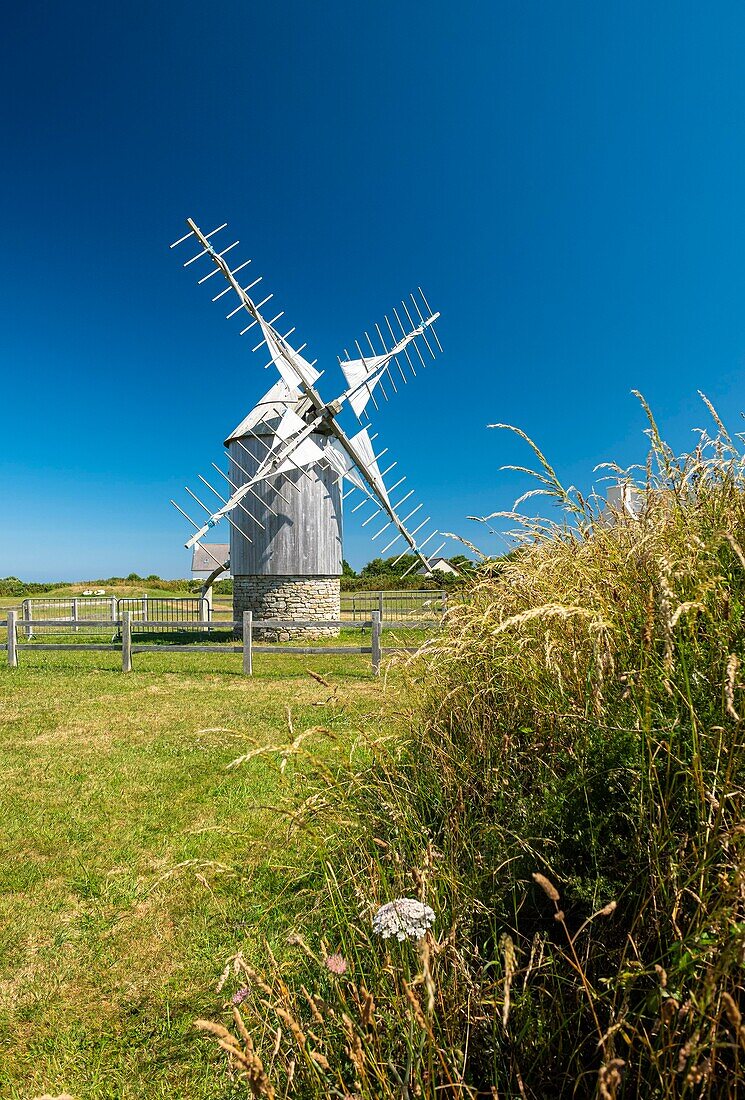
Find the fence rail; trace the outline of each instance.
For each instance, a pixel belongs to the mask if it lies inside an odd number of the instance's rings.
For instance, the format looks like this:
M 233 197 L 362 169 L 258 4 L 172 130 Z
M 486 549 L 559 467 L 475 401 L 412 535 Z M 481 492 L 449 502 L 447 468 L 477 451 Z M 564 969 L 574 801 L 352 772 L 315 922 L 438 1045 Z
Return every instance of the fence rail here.
M 20 606 L 24 633 L 27 638 L 33 637 L 36 631 L 41 627 L 43 632 L 50 633 L 44 627 L 49 624 L 65 633 L 77 633 L 82 630 L 89 631 L 92 625 L 105 617 L 109 626 L 117 617 L 117 597 L 67 597 L 25 598 Z
M 195 596 L 180 596 L 144 595 L 135 597 L 97 596 L 31 597 L 24 599 L 21 605 L 22 629 L 27 640 L 37 635 L 102 634 L 115 630 L 125 610 L 131 614 L 134 633 L 153 632 L 152 622 L 163 624 L 160 629 L 169 628 L 178 623 L 181 630 L 204 633 L 205 623 L 216 621 L 225 626 L 232 618 L 232 606 L 229 601 Z M 410 618 L 438 621 L 447 609 L 447 592 L 435 589 L 403 589 L 392 590 L 342 591 L 340 595 L 340 617 L 346 623 L 359 623 L 369 620 L 373 611 L 378 611 L 385 624 Z
M 133 630 L 140 632 L 147 632 L 165 625 L 172 628 L 176 622 L 180 630 L 203 631 L 204 625 L 211 617 L 211 609 L 208 600 L 202 597 L 174 597 L 145 596 L 141 597 L 123 597 L 118 600 L 118 620 L 128 610 L 132 618 Z
M 7 626 L 7 642 L 0 645 L 0 650 L 6 650 L 9 668 L 17 668 L 19 652 L 32 651 L 120 651 L 122 656 L 122 671 L 132 671 L 132 654 L 151 652 L 243 653 L 243 673 L 251 675 L 253 671 L 253 655 L 276 653 L 303 655 L 370 654 L 373 675 L 379 675 L 383 653 L 416 652 L 419 647 L 382 645 L 382 620 L 379 610 L 372 611 L 369 619 L 356 621 L 355 626 L 370 630 L 370 646 L 316 646 L 276 644 L 256 645 L 253 640 L 253 629 L 324 628 L 350 627 L 349 620 L 300 621 L 271 619 L 254 621 L 251 611 L 244 612 L 242 620 L 218 620 L 199 624 L 203 631 L 233 629 L 242 631 L 241 643 L 232 644 L 151 644 L 133 643 L 133 618 L 131 612 L 123 611 L 118 619 L 86 620 L 86 627 L 116 627 L 120 634 L 120 641 L 108 643 L 98 642 L 46 642 L 19 641 L 19 634 L 23 634 L 26 624 L 16 610 L 8 610 L 6 622 L 0 621 L 0 627 Z M 181 620 L 139 620 L 138 628 L 179 630 L 194 628 L 194 619 Z M 386 628 L 432 629 L 433 621 L 386 621 Z M 34 627 L 57 625 L 58 619 L 35 619 Z
M 389 589 L 391 590 L 341 591 L 340 596 L 341 616 L 356 621 L 370 617 L 372 611 L 377 610 L 383 621 L 400 620 L 409 615 L 436 618 L 441 617 L 447 609 L 448 593 L 440 589 Z
M 169 628 L 177 620 L 182 630 L 203 631 L 205 622 L 211 618 L 209 602 L 202 597 L 165 597 L 144 595 L 140 597 L 76 597 L 26 598 L 21 605 L 22 629 L 26 638 L 41 635 L 98 634 L 117 629 L 124 613 L 129 611 L 135 632 L 146 631 L 153 619 Z

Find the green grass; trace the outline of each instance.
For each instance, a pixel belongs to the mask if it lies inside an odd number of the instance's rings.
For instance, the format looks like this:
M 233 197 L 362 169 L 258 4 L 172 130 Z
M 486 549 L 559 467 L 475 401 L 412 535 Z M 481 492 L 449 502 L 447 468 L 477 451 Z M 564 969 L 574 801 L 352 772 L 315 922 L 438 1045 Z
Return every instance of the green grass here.
M 288 742 L 288 720 L 296 731 L 323 726 L 307 743 L 324 759 L 347 747 L 359 730 L 388 728 L 390 689 L 370 677 L 368 657 L 262 657 L 251 680 L 241 676 L 239 655 L 143 654 L 130 675 L 121 674 L 117 653 L 23 653 L 19 670 L 0 667 L 0 1064 L 0 1095 L 24 1100 L 46 1091 L 87 1098 L 222 1097 L 233 1093 L 193 1028 L 194 1017 L 217 1012 L 224 998 L 214 988 L 227 957 L 240 948 L 249 958 L 262 951 L 264 936 L 280 952 L 279 929 L 285 930 L 297 901 L 286 892 L 283 865 L 299 860 L 296 838 L 288 846 L 286 810 L 303 794 L 302 757 L 293 757 L 282 775 L 273 755 L 256 757 L 241 769 L 227 770 L 230 760 L 252 748 Z M 306 674 L 309 663 L 333 686 L 326 688 Z

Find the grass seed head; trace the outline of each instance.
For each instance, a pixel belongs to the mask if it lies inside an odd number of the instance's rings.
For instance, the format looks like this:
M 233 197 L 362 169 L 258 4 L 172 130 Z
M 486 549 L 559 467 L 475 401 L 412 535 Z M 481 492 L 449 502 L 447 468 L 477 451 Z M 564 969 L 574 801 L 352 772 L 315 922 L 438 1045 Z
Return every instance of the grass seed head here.
M 551 901 L 558 903 L 560 899 L 560 895 L 558 891 L 546 876 L 539 872 L 534 872 L 532 875 L 533 880 L 538 884 Z

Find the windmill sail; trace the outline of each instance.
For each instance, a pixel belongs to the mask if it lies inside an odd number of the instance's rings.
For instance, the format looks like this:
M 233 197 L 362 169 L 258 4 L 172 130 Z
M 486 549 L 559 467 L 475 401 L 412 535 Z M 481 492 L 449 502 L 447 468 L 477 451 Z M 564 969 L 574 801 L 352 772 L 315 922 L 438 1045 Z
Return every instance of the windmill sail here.
M 302 384 L 311 385 L 320 377 L 320 373 L 284 340 L 275 329 L 261 318 L 259 322 L 268 349 L 271 355 L 271 361 L 277 368 L 288 386 L 299 388 Z
M 323 449 L 323 458 L 336 473 L 342 478 L 349 480 L 354 487 L 366 493 L 368 492 L 363 481 L 345 452 L 341 449 L 331 440 Z
M 300 442 L 298 446 L 291 453 L 278 467 L 274 472 L 278 474 L 313 465 L 321 461 L 323 457 L 323 451 L 312 439 L 306 438 Z
M 390 357 L 381 355 L 367 359 L 343 360 L 339 362 L 349 386 L 349 402 L 358 418 L 360 417 L 382 377 Z
M 388 496 L 373 449 L 367 429 L 363 429 L 350 438 L 349 443 L 358 450 L 362 461 L 357 463 L 366 476 L 366 480 L 375 488 L 377 494 L 388 504 L 390 503 Z
M 395 534 L 383 551 L 390 549 L 402 538 L 407 545 L 404 554 L 410 549 L 428 569 L 429 562 L 423 551 L 423 547 L 438 532 L 434 531 L 423 539 L 421 535 L 430 521 L 429 515 L 424 521 L 417 520 L 417 527 L 411 530 L 405 525 L 424 507 L 421 503 L 414 506 L 402 519 L 398 512 L 404 502 L 409 503 L 414 491 L 409 492 L 398 502 L 392 503 L 383 479 L 387 471 L 380 471 L 368 432 L 365 428 L 352 437 L 347 437 L 336 424 L 334 428 L 338 443 L 346 454 L 364 483 L 363 490 L 375 509 L 363 522 L 363 527 L 382 513 L 387 517 L 376 537 L 391 527 L 395 528 Z M 394 487 L 400 486 L 406 478 L 401 478 Z M 393 463 L 390 469 L 397 464 Z
M 300 391 L 293 386 L 289 386 L 283 378 L 272 386 L 251 411 L 239 424 L 227 439 L 239 438 L 245 435 L 251 430 L 283 413 L 288 408 L 295 405 L 300 398 Z
M 401 312 L 409 326 L 407 330 L 397 308 L 392 312 L 401 334 L 396 335 L 392 323 L 385 317 L 390 341 L 376 324 L 380 347 L 377 351 L 368 335 L 371 356 L 364 355 L 357 342 L 358 357 L 339 360 L 347 387 L 334 401 L 325 402 L 315 387 L 321 373 L 303 355 L 305 344 L 296 349 L 287 341 L 294 328 L 282 334 L 276 326 L 283 312 L 267 320 L 262 311 L 274 295 L 270 294 L 257 303 L 250 294 L 261 281 L 261 276 L 243 286 L 236 276 L 252 261 L 235 264 L 231 253 L 237 241 L 220 250 L 211 240 L 226 226 L 205 234 L 188 218 L 189 232 L 171 247 L 193 238 L 201 249 L 183 265 L 187 267 L 199 260 L 212 268 L 197 281 L 202 285 L 220 271 L 228 285 L 212 297 L 216 302 L 232 290 L 239 302 L 227 315 L 228 319 L 244 311 L 251 318 L 240 334 L 254 330 L 262 335 L 253 351 L 267 345 L 269 364 L 277 367 L 280 377 L 228 438 L 228 444 L 249 437 L 263 445 L 252 474 L 239 466 L 247 480 L 238 488 L 228 479 L 233 494 L 201 525 L 186 517 L 197 531 L 185 545 L 192 546 L 224 518 L 235 527 L 229 515 L 237 507 L 261 527 L 261 522 L 247 508 L 247 498 L 261 482 L 295 472 L 310 477 L 313 466 L 320 472 L 330 469 L 364 496 L 352 511 L 371 503 L 374 511 L 362 522 L 364 527 L 382 513 L 383 525 L 373 538 L 393 527 L 393 538 L 384 551 L 400 539 L 429 567 L 424 548 L 437 532 L 422 537 L 420 533 L 430 521 L 419 522 L 420 503 L 402 516 L 404 503 L 409 509 L 412 490 L 393 503 L 393 492 L 405 479 L 388 488 L 384 479 L 395 463 L 382 472 L 366 427 L 349 437 L 337 419 L 347 403 L 359 419 L 378 390 L 385 395 L 385 377 L 396 387 L 390 367 L 393 362 L 406 382 L 404 359 L 413 374 L 417 373 L 409 351 L 414 351 L 423 366 L 425 361 L 419 342 L 434 359 L 433 343 L 442 350 L 433 325 L 440 315 L 431 311 L 422 291 L 401 304 Z M 407 526 L 416 514 L 415 527 Z
M 434 324 L 441 314 L 431 312 L 424 296 L 420 291 L 428 316 L 423 315 L 416 299 L 412 295 L 412 300 L 419 319 L 418 325 L 413 321 L 405 303 L 401 304 L 410 323 L 410 330 L 406 330 L 400 320 L 397 311 L 393 311 L 401 330 L 401 336 L 397 339 L 387 316 L 386 323 L 393 343 L 389 349 L 378 324 L 376 330 L 383 349 L 383 354 L 376 353 L 372 340 L 365 334 L 371 350 L 371 357 L 363 356 L 359 343 L 356 344 L 360 358 L 339 360 L 349 388 L 344 396 L 359 418 L 370 400 L 375 404 L 374 391 L 387 374 L 395 390 L 395 381 L 390 369 L 390 362 L 396 361 L 402 380 L 406 382 L 406 375 L 397 357 L 404 355 L 413 373 L 415 372 L 408 348 L 413 345 L 423 363 L 423 358 L 416 342 L 420 337 L 434 359 L 432 347 L 427 339 L 427 330 L 430 329 L 439 349 L 441 345 L 434 329 Z

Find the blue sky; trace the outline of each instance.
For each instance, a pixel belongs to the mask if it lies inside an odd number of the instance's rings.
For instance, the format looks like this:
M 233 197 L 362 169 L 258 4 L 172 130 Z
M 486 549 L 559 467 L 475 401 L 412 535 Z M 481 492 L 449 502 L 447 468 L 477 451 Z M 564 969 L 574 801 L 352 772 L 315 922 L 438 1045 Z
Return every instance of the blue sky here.
M 589 487 L 598 461 L 634 462 L 644 454 L 643 417 L 629 390 L 642 389 L 675 447 L 685 447 L 705 417 L 695 391 L 703 389 L 738 431 L 745 357 L 745 84 L 741 74 L 745 11 L 741 5 L 549 3 L 220 3 L 43 4 L 32 1 L 6 11 L 0 85 L 3 159 L 0 198 L 3 219 L 0 492 L 0 572 L 30 579 L 80 578 L 130 572 L 186 575 L 185 525 L 167 501 L 221 455 L 221 441 L 267 387 L 267 374 L 221 311 L 168 249 L 189 214 L 207 228 L 228 220 L 312 356 L 330 367 L 325 393 L 334 388 L 336 355 L 419 283 L 442 316 L 443 357 L 374 417 L 375 426 L 443 530 L 458 530 L 494 553 L 505 547 L 465 517 L 509 507 L 525 483 L 498 467 L 529 457 L 517 440 L 484 427 L 493 420 L 516 423 L 538 440 L 566 481 Z M 346 557 L 359 566 L 376 552 L 352 516 L 346 527 Z

